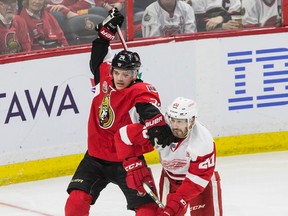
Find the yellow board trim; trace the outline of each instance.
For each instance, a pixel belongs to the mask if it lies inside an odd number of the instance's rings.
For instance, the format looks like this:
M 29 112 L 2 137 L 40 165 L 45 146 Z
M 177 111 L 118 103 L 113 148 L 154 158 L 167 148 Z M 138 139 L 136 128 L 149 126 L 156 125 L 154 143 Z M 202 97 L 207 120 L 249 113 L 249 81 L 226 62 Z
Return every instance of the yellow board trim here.
M 72 175 L 83 157 L 83 154 L 77 154 L 52 158 L 31 161 L 0 166 L 0 186 L 17 183 L 44 179 L 62 176 Z M 271 133 L 255 134 L 235 136 L 215 138 L 217 156 L 227 156 L 243 154 L 249 154 L 267 152 L 288 150 L 288 130 L 283 132 L 275 132 Z M 159 163 L 159 158 L 157 152 L 154 151 L 144 155 L 149 164 L 154 164 Z

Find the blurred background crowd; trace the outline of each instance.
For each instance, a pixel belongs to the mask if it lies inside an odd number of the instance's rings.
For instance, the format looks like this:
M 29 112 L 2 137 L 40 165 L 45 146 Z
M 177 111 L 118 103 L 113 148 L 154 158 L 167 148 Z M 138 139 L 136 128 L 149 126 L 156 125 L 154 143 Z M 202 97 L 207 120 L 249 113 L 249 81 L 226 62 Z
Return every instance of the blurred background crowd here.
M 128 0 L 14 0 L 0 0 L 0 55 L 3 55 L 34 50 L 40 50 L 77 45 L 89 44 L 97 37 L 97 33 L 94 29 L 97 24 L 103 21 L 108 14 L 108 10 L 112 7 L 117 7 L 125 17 L 130 13 L 133 17 L 132 25 L 123 25 L 122 30 L 125 37 L 128 28 L 133 28 L 133 38 L 163 37 L 180 34 L 196 34 L 199 32 L 233 30 L 247 28 L 281 26 L 281 4 L 282 0 L 133 0 L 133 7 L 129 7 Z

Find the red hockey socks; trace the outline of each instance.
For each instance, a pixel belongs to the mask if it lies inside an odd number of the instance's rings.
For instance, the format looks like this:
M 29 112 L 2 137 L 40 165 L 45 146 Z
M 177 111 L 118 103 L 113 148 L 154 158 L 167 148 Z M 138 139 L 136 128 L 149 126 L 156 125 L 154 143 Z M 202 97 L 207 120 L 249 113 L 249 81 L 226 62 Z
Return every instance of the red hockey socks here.
M 73 190 L 70 194 L 66 202 L 65 209 L 65 216 L 89 216 L 90 204 L 92 200 L 92 196 L 83 191 L 79 190 Z
M 153 202 L 154 203 L 150 203 L 144 204 L 140 206 L 135 208 L 136 216 L 157 216 L 157 212 L 158 208 L 157 204 Z

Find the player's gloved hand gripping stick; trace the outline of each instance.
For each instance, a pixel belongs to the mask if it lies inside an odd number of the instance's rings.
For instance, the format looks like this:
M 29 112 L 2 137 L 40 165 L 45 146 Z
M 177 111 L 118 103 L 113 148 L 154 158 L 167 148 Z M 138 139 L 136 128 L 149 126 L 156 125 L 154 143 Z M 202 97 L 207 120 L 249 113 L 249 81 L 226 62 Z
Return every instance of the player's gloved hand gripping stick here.
M 110 41 L 114 39 L 115 37 L 116 31 L 117 33 L 119 27 L 121 27 L 124 20 L 124 16 L 119 12 L 117 8 L 111 8 L 111 10 L 109 10 L 109 14 L 108 15 L 103 22 L 98 24 L 95 28 L 96 31 L 98 31 L 99 38 L 100 37 L 108 41 Z
M 117 8 L 112 8 L 114 7 L 110 6 L 109 14 L 102 23 L 98 24 L 95 28 L 97 32 L 98 30 L 100 37 L 101 37 L 109 41 L 114 39 L 115 37 L 116 31 L 123 46 L 124 50 L 128 50 L 128 48 L 126 42 L 120 29 L 124 20 L 124 16 L 119 12 Z

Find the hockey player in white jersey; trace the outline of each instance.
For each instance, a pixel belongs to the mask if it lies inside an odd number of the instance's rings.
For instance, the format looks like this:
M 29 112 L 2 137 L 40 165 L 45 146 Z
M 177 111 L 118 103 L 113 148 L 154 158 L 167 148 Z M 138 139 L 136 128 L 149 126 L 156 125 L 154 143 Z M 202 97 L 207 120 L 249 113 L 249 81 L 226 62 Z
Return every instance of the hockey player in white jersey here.
M 166 112 L 166 121 L 170 126 L 175 138 L 173 143 L 169 146 L 163 148 L 158 144 L 155 149 L 159 152 L 161 163 L 163 167 L 160 182 L 160 198 L 167 205 L 160 215 L 178 215 L 176 216 L 184 215 L 189 205 L 190 216 L 214 216 L 222 215 L 222 205 L 220 179 L 218 172 L 215 171 L 216 159 L 215 143 L 211 134 L 202 124 L 197 121 L 197 112 L 196 103 L 190 99 L 180 97 L 175 99 Z
M 142 33 L 143 37 L 164 36 L 179 34 L 192 33 L 196 32 L 195 15 L 192 7 L 183 1 L 173 0 L 158 0 L 149 5 L 145 10 L 142 21 Z
M 196 103 L 192 100 L 181 97 L 174 100 L 170 107 L 169 106 L 165 115 L 165 120 L 170 126 L 174 136 L 174 142 L 168 146 L 162 145 L 159 143 L 155 146 L 159 154 L 161 163 L 163 168 L 160 180 L 159 191 L 161 201 L 166 205 L 164 209 L 159 208 L 157 216 L 184 216 L 188 209 L 191 216 L 222 216 L 222 198 L 219 173 L 215 171 L 216 159 L 215 143 L 211 134 L 202 124 L 197 121 L 197 112 Z M 137 156 L 151 150 L 151 146 L 147 138 L 144 125 L 138 124 L 131 124 L 121 130 L 115 135 L 117 151 L 120 158 L 127 158 Z M 145 180 L 145 176 L 140 171 L 135 177 L 135 184 L 142 185 L 142 180 Z

